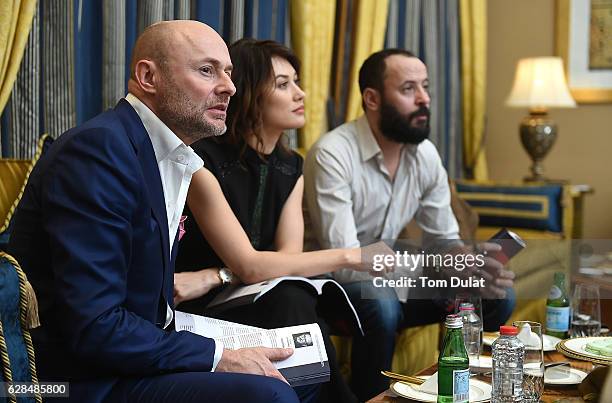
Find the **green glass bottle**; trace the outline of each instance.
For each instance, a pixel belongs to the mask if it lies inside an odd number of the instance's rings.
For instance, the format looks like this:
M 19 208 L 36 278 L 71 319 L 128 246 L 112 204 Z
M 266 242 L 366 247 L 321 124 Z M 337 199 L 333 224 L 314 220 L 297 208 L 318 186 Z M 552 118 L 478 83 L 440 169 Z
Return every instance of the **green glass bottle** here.
M 569 326 L 570 322 L 570 301 L 566 294 L 565 274 L 561 272 L 556 272 L 554 275 L 554 282 L 549 294 L 546 305 L 546 334 L 563 339 L 568 337 Z
M 438 392 L 437 403 L 467 403 L 469 400 L 469 360 L 463 338 L 462 329 L 463 325 L 461 317 L 457 315 L 448 315 L 445 322 L 446 332 L 438 361 Z

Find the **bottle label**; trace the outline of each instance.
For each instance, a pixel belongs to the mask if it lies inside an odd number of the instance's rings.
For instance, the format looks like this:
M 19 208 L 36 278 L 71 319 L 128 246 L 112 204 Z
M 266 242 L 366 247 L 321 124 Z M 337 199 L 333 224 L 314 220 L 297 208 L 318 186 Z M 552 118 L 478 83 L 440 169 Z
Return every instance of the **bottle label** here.
M 546 323 L 546 328 L 548 331 L 565 332 L 569 330 L 569 325 L 570 307 L 555 307 L 547 306 Z
M 469 369 L 463 370 L 453 370 L 453 403 L 468 403 L 469 399 Z
M 561 290 L 557 285 L 553 285 L 550 290 L 548 299 L 552 300 L 560 298 L 562 295 L 563 294 Z

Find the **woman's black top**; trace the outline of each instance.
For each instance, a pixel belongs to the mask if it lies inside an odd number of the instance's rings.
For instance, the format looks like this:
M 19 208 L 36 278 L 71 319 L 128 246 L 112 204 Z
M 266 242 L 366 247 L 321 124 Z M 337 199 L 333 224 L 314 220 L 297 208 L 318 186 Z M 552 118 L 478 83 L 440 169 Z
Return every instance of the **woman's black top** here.
M 247 146 L 241 160 L 238 147 L 212 139 L 203 139 L 193 144 L 192 148 L 203 159 L 205 168 L 212 172 L 219 182 L 224 195 L 234 213 L 256 250 L 269 251 L 275 250 L 275 235 L 282 210 L 298 179 L 302 174 L 303 158 L 296 153 L 277 146 L 271 154 L 260 157 L 252 148 Z M 201 233 L 190 210 L 186 207 L 185 235 L 180 241 L 175 271 L 196 271 L 204 268 L 225 266 Z

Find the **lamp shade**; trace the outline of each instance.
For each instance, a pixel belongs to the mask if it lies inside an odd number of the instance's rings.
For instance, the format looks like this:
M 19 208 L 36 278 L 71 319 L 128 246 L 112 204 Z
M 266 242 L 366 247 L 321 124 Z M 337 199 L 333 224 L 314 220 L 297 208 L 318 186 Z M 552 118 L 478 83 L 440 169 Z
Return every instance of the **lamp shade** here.
M 561 58 L 557 57 L 538 57 L 518 60 L 513 87 L 509 96 L 506 101 L 506 105 L 516 107 L 545 108 L 548 107 L 575 107 L 576 104 L 570 93 L 566 82 Z

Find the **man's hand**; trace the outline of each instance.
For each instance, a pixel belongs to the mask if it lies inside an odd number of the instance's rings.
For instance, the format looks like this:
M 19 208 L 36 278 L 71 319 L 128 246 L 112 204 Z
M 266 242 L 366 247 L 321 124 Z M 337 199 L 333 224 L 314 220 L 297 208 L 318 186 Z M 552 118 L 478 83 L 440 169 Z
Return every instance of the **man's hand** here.
M 201 297 L 217 286 L 221 285 L 221 281 L 218 275 L 218 269 L 214 268 L 209 268 L 194 272 L 182 272 L 174 274 L 174 302 L 175 306 L 184 301 L 186 301 Z
M 488 255 L 490 255 L 501 250 L 501 245 L 494 243 L 486 242 L 479 245 L 478 252 L 485 255 L 484 262 L 484 266 L 479 269 L 471 269 L 473 275 L 479 276 L 485 279 L 485 287 L 482 291 L 482 295 L 486 298 L 506 298 L 506 288 L 513 288 L 515 273 L 505 268 L 503 264 Z
M 487 255 L 490 255 L 501 250 L 501 246 L 495 243 L 486 242 L 479 245 L 476 252 L 472 246 L 466 245 L 454 249 L 449 253 L 454 254 L 480 254 L 484 255 L 484 265 L 480 267 L 472 265 L 461 271 L 453 271 L 452 275 L 457 275 L 465 278 L 470 277 L 483 278 L 485 281 L 485 288 L 481 290 L 482 296 L 486 298 L 506 298 L 506 288 L 513 287 L 515 273 L 507 269 L 498 261 Z
M 244 348 L 236 350 L 231 350 L 225 349 L 215 371 L 218 372 L 228 372 L 261 375 L 276 378 L 286 383 L 288 383 L 278 370 L 273 366 L 272 361 L 281 361 L 289 357 L 293 354 L 293 349 L 289 348 L 275 348 L 257 347 L 255 348 Z

